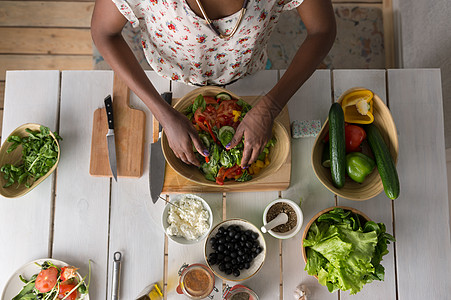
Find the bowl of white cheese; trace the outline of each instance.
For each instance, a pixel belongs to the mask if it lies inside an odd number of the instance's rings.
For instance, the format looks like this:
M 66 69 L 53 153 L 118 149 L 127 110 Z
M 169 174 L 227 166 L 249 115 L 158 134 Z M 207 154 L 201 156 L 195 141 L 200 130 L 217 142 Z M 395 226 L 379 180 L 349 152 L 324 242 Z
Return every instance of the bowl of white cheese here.
M 166 235 L 174 241 L 180 244 L 195 244 L 202 240 L 207 236 L 213 225 L 213 215 L 210 207 L 206 201 L 197 195 L 189 194 L 183 194 L 171 196 L 170 202 L 175 205 L 166 204 L 162 217 L 162 225 Z

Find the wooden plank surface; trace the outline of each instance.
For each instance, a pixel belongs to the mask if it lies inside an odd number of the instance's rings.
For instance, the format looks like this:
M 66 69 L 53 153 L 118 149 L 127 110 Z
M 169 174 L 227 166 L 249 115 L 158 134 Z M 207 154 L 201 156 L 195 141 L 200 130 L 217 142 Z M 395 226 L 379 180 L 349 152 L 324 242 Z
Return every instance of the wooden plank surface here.
M 355 87 L 363 87 L 371 90 L 378 95 L 385 104 L 386 100 L 386 70 L 333 70 L 334 101 L 337 101 L 341 94 L 350 88 Z M 377 223 L 381 222 L 386 225 L 388 233 L 393 234 L 394 232 L 392 216 L 392 201 L 386 197 L 384 192 L 371 199 L 364 201 L 353 201 L 338 197 L 338 204 L 345 206 L 356 208 L 364 213 Z M 382 282 L 378 281 L 374 281 L 370 284 L 365 285 L 358 296 L 367 299 L 393 299 L 396 297 L 395 274 L 395 265 L 394 246 L 392 242 L 388 247 L 389 254 L 384 256 L 382 264 L 385 269 L 385 280 Z M 340 292 L 342 299 L 353 299 L 356 297 L 349 295 L 349 291 L 345 292 Z
M 8 70 L 50 70 L 54 69 L 75 70 L 88 70 L 92 69 L 92 55 L 13 55 L 0 55 L 0 80 L 5 80 L 5 72 Z
M 51 253 L 51 247 L 49 243 L 51 231 L 50 225 L 53 195 L 52 191 L 55 174 L 53 174 L 28 194 L 18 199 L 11 199 L 0 197 L 0 227 L 0 239 L 2 243 L 0 250 L 0 256 L 5 258 L 0 275 L 0 291 L 2 291 L 9 277 L 22 265 L 36 259 L 48 257 Z M 39 123 L 47 126 L 52 130 L 56 130 L 57 120 L 57 111 L 59 99 L 59 71 L 38 71 L 36 72 L 8 72 L 5 96 L 5 108 L 7 112 L 3 117 L 2 143 L 16 127 L 26 123 Z M 28 88 L 24 88 L 23 82 L 27 82 Z
M 400 197 L 394 201 L 395 222 L 396 230 L 397 274 L 399 299 L 445 299 L 449 298 L 451 287 L 451 254 L 449 222 L 449 213 L 447 199 L 447 191 L 443 119 L 441 81 L 439 69 L 417 69 L 413 70 L 388 70 L 388 87 L 390 108 L 399 133 L 399 152 L 398 169 L 401 188 Z
M 266 256 L 264 264 L 261 270 L 251 278 L 241 283 L 256 292 L 260 299 L 266 299 L 270 300 L 279 299 L 280 295 L 280 260 L 279 241 L 265 234 L 266 248 Z M 270 192 L 228 192 L 226 195 L 226 218 L 242 218 L 247 220 L 259 228 L 263 225 L 262 215 L 265 208 L 270 202 L 278 198 L 278 191 Z M 231 85 L 226 86 L 226 88 L 238 95 L 245 96 L 251 95 L 258 96 L 264 95 L 274 86 L 278 79 L 278 71 L 263 71 L 242 79 Z M 229 287 L 237 283 L 228 282 Z
M 108 264 L 109 268 L 108 280 L 110 280 L 108 296 L 111 292 L 111 285 L 112 271 L 111 264 L 114 251 L 121 251 L 123 255 L 120 292 L 120 299 L 133 299 L 148 285 L 157 281 L 163 288 L 164 256 L 164 234 L 161 223 L 161 217 L 164 206 L 163 200 L 153 204 L 150 198 L 148 177 L 149 171 L 149 157 L 148 146 L 152 140 L 151 122 L 152 118 L 151 112 L 135 94 L 131 92 L 130 99 L 130 105 L 145 112 L 146 116 L 144 167 L 143 177 L 135 179 L 118 178 L 118 182 L 113 182 L 111 189 L 111 208 L 109 254 Z M 160 92 L 169 90 L 169 81 L 149 71 L 147 75 Z
M 301 253 L 301 246 L 302 236 L 305 226 L 314 215 L 321 210 L 335 205 L 335 199 L 334 194 L 327 190 L 315 176 L 311 163 L 311 152 L 315 141 L 315 137 L 292 139 L 292 181 L 289 189 L 282 192 L 282 197 L 292 200 L 297 203 L 302 202 L 301 208 L 304 216 L 303 225 L 300 232 L 292 238 L 284 241 L 282 245 L 283 273 L 283 299 L 293 299 L 293 294 L 298 284 L 305 284 L 312 292 L 310 299 L 324 300 L 329 299 L 338 299 L 337 293 L 330 294 L 326 287 L 320 285 L 314 277 L 309 275 L 304 271 L 305 265 Z M 329 108 L 332 102 L 330 72 L 329 70 L 318 70 L 311 77 L 292 98 L 288 104 L 291 121 L 300 120 L 320 120 L 322 125 L 327 117 Z
M 0 53 L 5 54 L 57 54 L 80 55 L 92 55 L 92 39 L 89 29 L 55 28 L 36 28 L 4 27 L 0 29 Z
M 58 169 L 57 186 L 57 192 L 55 206 L 53 249 L 54 257 L 67 261 L 81 268 L 81 273 L 87 274 L 88 261 L 92 260 L 93 273 L 91 278 L 90 295 L 91 299 L 106 299 L 107 275 L 107 269 L 110 264 L 108 257 L 108 247 L 110 215 L 110 180 L 106 178 L 96 178 L 89 175 L 89 152 L 91 141 L 92 121 L 93 111 L 103 105 L 104 94 L 112 92 L 112 73 L 107 71 L 86 72 L 80 71 L 64 71 L 62 75 L 60 119 L 60 133 L 64 140 L 61 143 L 62 158 Z M 79 105 L 82 98 L 83 105 Z
M 3 109 L 4 105 L 4 99 L 5 85 L 5 81 L 0 81 L 0 108 Z
M 0 26 L 9 27 L 54 27 L 89 28 L 94 4 L 93 2 L 74 2 L 52 1 L 0 1 Z

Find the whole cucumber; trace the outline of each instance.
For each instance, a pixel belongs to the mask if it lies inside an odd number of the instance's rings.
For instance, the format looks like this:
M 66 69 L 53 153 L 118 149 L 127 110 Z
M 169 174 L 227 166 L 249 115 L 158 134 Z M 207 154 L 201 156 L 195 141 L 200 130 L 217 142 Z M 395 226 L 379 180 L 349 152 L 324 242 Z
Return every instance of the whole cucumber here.
M 346 172 L 346 157 L 345 134 L 345 126 L 343 109 L 339 103 L 333 103 L 329 111 L 329 127 L 330 159 L 331 175 L 334 186 L 338 188 L 342 188 L 345 184 Z
M 399 197 L 400 191 L 400 185 L 397 170 L 392 157 L 387 146 L 384 141 L 378 129 L 375 124 L 371 124 L 364 127 L 367 134 L 367 139 L 376 161 L 377 168 L 381 178 L 383 185 L 385 193 L 387 197 L 393 200 Z

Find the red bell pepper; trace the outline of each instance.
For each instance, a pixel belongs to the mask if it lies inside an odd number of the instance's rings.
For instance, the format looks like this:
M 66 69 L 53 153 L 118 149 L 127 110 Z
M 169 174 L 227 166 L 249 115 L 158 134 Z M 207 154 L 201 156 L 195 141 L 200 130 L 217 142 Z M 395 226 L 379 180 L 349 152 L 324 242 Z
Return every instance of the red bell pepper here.
M 216 183 L 223 186 L 225 178 L 227 178 L 231 175 L 238 170 L 241 170 L 240 166 L 236 164 L 232 167 L 227 169 L 223 167 L 222 166 L 218 172 L 218 176 L 216 178 Z M 239 175 L 238 173 L 237 175 Z

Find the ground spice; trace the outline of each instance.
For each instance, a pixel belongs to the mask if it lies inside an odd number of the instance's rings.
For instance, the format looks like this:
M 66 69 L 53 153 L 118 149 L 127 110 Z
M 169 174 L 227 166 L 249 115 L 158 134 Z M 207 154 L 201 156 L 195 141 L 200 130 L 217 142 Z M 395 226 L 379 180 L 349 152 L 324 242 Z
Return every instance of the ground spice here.
M 232 296 L 233 297 L 229 300 L 249 300 L 250 298 L 249 294 L 245 292 L 240 292 Z
M 272 229 L 272 231 L 280 233 L 284 233 L 289 231 L 296 227 L 297 223 L 297 216 L 295 210 L 289 204 L 282 202 L 278 202 L 270 207 L 267 213 L 266 220 L 268 222 L 269 222 L 275 218 L 281 213 L 283 213 L 287 214 L 288 218 L 288 219 L 287 223 L 283 224 L 280 225 Z
M 209 293 L 211 289 L 213 284 L 212 279 L 207 272 L 207 271 L 200 268 L 196 268 L 188 271 L 184 278 L 184 285 L 187 292 L 192 296 L 202 296 Z

